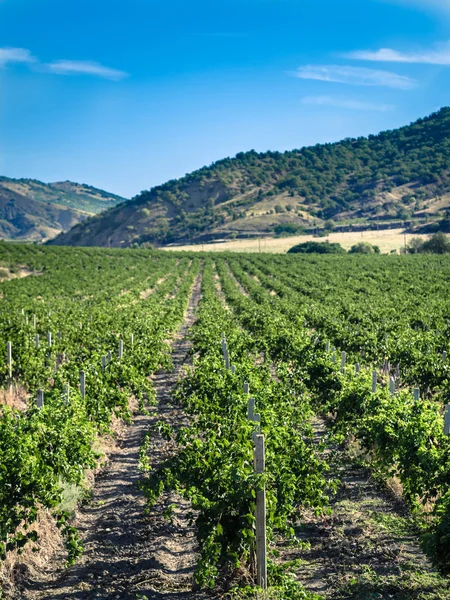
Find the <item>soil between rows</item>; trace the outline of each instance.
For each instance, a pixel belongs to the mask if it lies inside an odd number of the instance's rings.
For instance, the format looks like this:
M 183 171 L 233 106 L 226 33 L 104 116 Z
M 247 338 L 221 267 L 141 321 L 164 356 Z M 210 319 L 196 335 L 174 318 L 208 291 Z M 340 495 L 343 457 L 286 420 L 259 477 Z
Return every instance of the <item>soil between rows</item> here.
M 194 529 L 188 522 L 187 514 L 189 507 L 178 497 L 164 497 L 147 515 L 145 511 L 145 498 L 137 485 L 143 474 L 138 470 L 139 452 L 144 435 L 156 421 L 162 418 L 174 425 L 181 425 L 180 410 L 171 404 L 171 394 L 189 359 L 188 354 L 190 346 L 188 332 L 195 319 L 195 311 L 200 299 L 201 274 L 194 285 L 183 324 L 172 343 L 173 372 L 159 371 L 153 378 L 158 405 L 147 415 L 135 415 L 133 423 L 126 428 L 116 450 L 110 457 L 107 467 L 97 476 L 91 500 L 79 509 L 75 522 L 86 549 L 77 564 L 68 569 L 64 568 L 63 552 L 41 572 L 25 573 L 18 588 L 11 597 L 15 600 L 84 600 L 101 599 L 108 600 L 148 598 L 163 599 L 202 599 L 208 597 L 203 593 L 192 593 L 192 587 L 197 548 Z M 154 468 L 174 450 L 163 439 L 154 438 L 150 460 Z M 167 503 L 177 505 L 173 519 L 169 524 L 163 514 Z
M 318 594 L 326 600 L 448 600 L 450 593 L 449 581 L 439 575 L 421 549 L 418 540 L 418 533 L 412 517 L 403 501 L 392 492 L 374 480 L 369 470 L 349 455 L 345 447 L 337 447 L 328 445 L 325 451 L 330 468 L 330 477 L 337 477 L 339 484 L 337 490 L 330 497 L 330 513 L 321 516 L 315 515 L 313 510 L 303 510 L 301 522 L 295 530 L 296 539 L 305 547 L 290 547 L 279 539 L 278 546 L 283 562 L 294 559 L 300 562 L 294 573 L 307 590 Z M 321 417 L 315 417 L 312 422 L 316 444 L 326 440 L 327 432 L 325 422 Z

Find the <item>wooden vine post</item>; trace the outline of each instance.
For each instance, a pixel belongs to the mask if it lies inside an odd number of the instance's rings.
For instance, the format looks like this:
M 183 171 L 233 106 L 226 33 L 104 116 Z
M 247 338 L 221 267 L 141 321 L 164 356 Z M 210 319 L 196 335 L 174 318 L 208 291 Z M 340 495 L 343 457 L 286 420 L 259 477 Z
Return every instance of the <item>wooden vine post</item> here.
M 7 343 L 7 356 L 8 370 L 8 374 L 10 381 L 12 378 L 12 344 L 9 340 Z
M 257 585 L 264 590 L 267 589 L 267 550 L 266 527 L 266 498 L 265 485 L 263 484 L 256 492 L 256 545 L 257 567 Z M 255 464 L 255 470 L 256 474 L 263 474 L 265 471 L 265 446 L 263 433 L 255 435 L 255 448 L 254 452 Z
M 84 401 L 85 398 L 85 373 L 84 371 L 80 371 L 80 390 L 81 396 Z
M 12 393 L 12 344 L 9 340 L 7 343 L 7 359 L 8 369 L 9 387 L 9 391 L 11 395 Z
M 344 350 L 341 355 L 341 373 L 343 373 L 345 372 L 346 358 L 346 353 Z
M 123 356 L 123 341 L 121 338 L 119 341 L 118 356 L 118 357 L 120 360 Z
M 256 490 L 256 565 L 257 585 L 264 590 L 267 589 L 267 545 L 266 522 L 266 499 L 265 484 Z M 260 414 L 255 413 L 255 398 L 248 398 L 248 411 L 247 415 L 249 420 L 258 424 L 252 436 L 255 444 L 254 453 L 254 466 L 256 475 L 265 473 L 265 450 L 264 435 L 260 433 L 260 426 L 261 418 Z M 243 390 L 245 394 L 249 394 L 249 387 L 248 383 L 244 383 Z
M 415 389 L 414 387 L 414 400 L 416 400 L 416 401 L 420 399 L 420 389 L 416 387 Z
M 393 377 L 390 377 L 390 381 L 389 386 L 390 390 L 390 394 L 393 395 L 395 394 L 395 381 Z
M 377 382 L 377 373 L 374 369 L 372 372 L 372 393 L 374 393 L 376 392 Z
M 222 349 L 225 366 L 226 370 L 230 370 L 230 365 L 229 354 L 225 334 L 223 334 L 222 343 Z
M 107 359 L 106 355 L 103 355 L 102 358 L 102 370 L 104 371 L 106 369 L 106 365 Z
M 44 403 L 44 394 L 43 390 L 38 390 L 37 395 L 37 406 L 40 410 L 43 407 Z
M 444 434 L 446 435 L 450 435 L 450 404 L 446 404 L 445 406 L 444 421 Z
M 35 337 L 35 346 L 37 350 L 39 347 L 39 334 L 36 334 Z

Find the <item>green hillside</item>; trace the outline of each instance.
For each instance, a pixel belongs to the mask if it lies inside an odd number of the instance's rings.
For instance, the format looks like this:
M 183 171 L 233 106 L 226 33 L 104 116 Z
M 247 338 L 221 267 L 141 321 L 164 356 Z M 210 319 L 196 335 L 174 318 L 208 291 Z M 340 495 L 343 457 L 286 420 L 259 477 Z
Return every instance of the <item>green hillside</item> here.
M 0 176 L 0 239 L 5 239 L 35 241 L 42 241 L 55 236 L 62 231 L 66 231 L 89 216 L 115 206 L 126 199 L 84 184 L 79 184 L 66 181 L 47 184 L 39 181 L 28 179 L 12 179 Z
M 51 242 L 56 244 L 125 246 L 147 243 L 162 245 L 171 243 L 235 237 L 267 235 L 336 226 L 343 227 L 359 224 L 388 226 L 405 222 L 418 223 L 443 218 L 450 203 L 450 108 L 443 108 L 438 112 L 399 129 L 331 144 L 323 144 L 285 152 L 241 152 L 234 158 L 226 158 L 183 177 L 142 193 L 130 201 L 84 221 Z

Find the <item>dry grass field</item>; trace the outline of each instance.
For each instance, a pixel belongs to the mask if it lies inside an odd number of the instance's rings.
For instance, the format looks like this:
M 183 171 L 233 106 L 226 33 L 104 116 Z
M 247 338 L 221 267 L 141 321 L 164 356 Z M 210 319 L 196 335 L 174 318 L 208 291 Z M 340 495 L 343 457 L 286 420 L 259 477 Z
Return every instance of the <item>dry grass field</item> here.
M 280 238 L 245 239 L 214 243 L 178 246 L 168 246 L 163 249 L 169 250 L 206 251 L 262 252 L 279 253 L 285 253 L 294 245 L 311 240 L 320 241 L 338 242 L 347 250 L 356 243 L 363 241 L 379 246 L 382 253 L 389 253 L 393 250 L 399 251 L 413 237 L 421 237 L 426 240 L 427 235 L 404 234 L 402 229 L 391 229 L 393 230 L 372 231 L 339 233 L 332 233 L 325 237 L 318 238 L 311 235 L 295 236 Z

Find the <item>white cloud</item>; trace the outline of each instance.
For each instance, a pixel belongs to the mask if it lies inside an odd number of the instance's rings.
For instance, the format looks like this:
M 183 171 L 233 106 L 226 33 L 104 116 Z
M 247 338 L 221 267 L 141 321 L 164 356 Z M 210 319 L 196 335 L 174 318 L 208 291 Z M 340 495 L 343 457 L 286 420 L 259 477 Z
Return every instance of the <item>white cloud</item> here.
M 439 65 L 450 65 L 450 42 L 446 42 L 438 44 L 432 49 L 416 51 L 417 52 L 402 52 L 388 48 L 382 48 L 376 51 L 364 50 L 360 50 L 348 53 L 344 57 L 360 60 L 386 62 L 409 63 L 419 63 Z
M 377 111 L 385 112 L 394 109 L 394 105 L 384 104 L 379 104 L 363 101 L 339 98 L 331 96 L 307 96 L 302 98 L 302 104 L 308 105 L 327 106 L 350 109 L 352 110 Z
M 125 72 L 107 67 L 99 63 L 91 61 L 58 60 L 57 60 L 44 66 L 52 73 L 63 75 L 90 75 L 112 80 L 119 80 L 129 76 Z
M 299 78 L 354 85 L 371 86 L 380 86 L 401 89 L 410 89 L 415 85 L 415 80 L 389 71 L 338 65 L 307 65 L 298 68 L 295 72 L 291 73 L 292 76 Z
M 112 80 L 119 80 L 128 76 L 128 74 L 119 70 L 107 67 L 99 63 L 92 61 L 56 60 L 46 64 L 40 62 L 28 49 L 11 47 L 0 47 L 0 68 L 12 64 L 23 64 L 37 71 L 44 71 L 62 75 L 90 75 Z
M 37 59 L 33 56 L 29 50 L 22 48 L 4 47 L 0 49 L 0 67 L 5 66 L 10 63 L 20 63 L 29 64 L 37 62 Z

